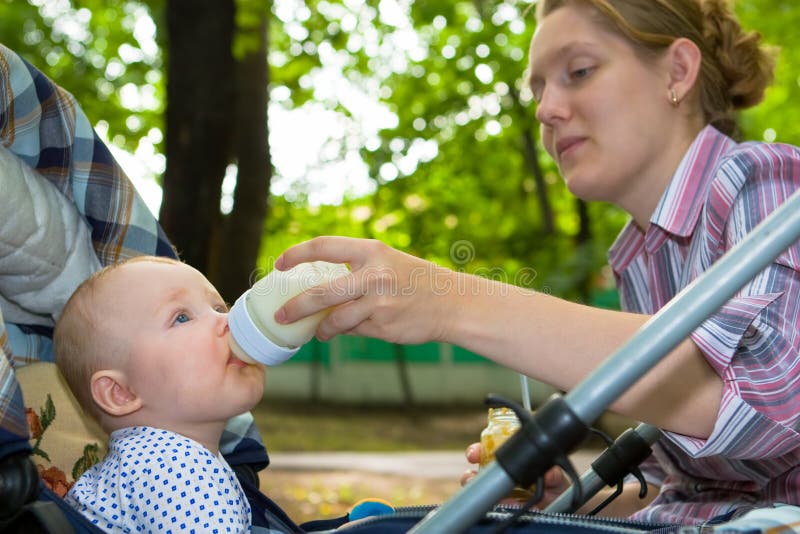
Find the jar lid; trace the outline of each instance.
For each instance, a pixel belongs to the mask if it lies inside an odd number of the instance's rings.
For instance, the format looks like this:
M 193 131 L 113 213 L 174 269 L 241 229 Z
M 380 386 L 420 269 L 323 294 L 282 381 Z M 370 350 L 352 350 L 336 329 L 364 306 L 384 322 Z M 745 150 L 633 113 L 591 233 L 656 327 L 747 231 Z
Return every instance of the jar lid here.
M 252 289 L 247 291 L 238 298 L 229 312 L 228 319 L 230 334 L 245 353 L 258 362 L 268 366 L 273 366 L 283 363 L 299 351 L 300 347 L 289 348 L 278 345 L 262 333 L 256 325 L 246 308 L 245 299 Z
M 490 420 L 493 419 L 507 421 L 505 420 L 520 422 L 515 412 L 511 409 L 507 407 L 492 407 L 488 409 L 488 417 Z

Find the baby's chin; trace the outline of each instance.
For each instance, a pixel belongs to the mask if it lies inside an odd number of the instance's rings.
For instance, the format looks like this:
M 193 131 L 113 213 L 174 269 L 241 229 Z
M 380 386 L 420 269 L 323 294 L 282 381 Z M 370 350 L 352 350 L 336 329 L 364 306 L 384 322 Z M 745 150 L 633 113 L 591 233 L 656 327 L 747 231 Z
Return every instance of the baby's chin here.
M 251 411 L 262 401 L 263 397 L 264 391 L 263 387 L 256 390 L 252 391 L 252 395 L 248 399 L 248 400 L 243 407 L 236 415 Z

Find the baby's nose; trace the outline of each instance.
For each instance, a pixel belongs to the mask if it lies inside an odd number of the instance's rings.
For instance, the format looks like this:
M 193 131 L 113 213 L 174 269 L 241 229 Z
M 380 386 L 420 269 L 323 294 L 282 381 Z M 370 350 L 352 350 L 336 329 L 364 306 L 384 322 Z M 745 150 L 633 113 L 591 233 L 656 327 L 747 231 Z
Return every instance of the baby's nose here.
M 218 313 L 217 323 L 220 335 L 225 335 L 229 333 L 228 313 Z

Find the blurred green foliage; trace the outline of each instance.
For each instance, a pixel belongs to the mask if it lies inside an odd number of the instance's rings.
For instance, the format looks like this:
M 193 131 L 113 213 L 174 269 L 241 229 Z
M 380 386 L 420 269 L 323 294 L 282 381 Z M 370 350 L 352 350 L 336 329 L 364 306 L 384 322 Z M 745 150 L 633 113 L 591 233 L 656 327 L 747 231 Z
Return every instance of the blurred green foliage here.
M 78 99 L 90 119 L 96 122 L 102 120 L 109 124 L 109 132 L 116 144 L 129 150 L 135 150 L 139 139 L 153 127 L 162 129 L 165 94 L 163 44 L 157 41 L 156 25 L 160 19 L 146 16 L 151 13 L 160 13 L 164 1 L 132 2 L 121 0 L 79 0 L 74 2 L 41 0 L 0 0 L 0 41 L 55 80 Z M 122 94 L 127 94 L 135 104 L 126 108 L 122 104 Z
M 563 185 L 552 162 L 537 143 L 533 108 L 525 99 L 523 78 L 529 41 L 535 25 L 527 0 L 410 0 L 403 18 L 386 16 L 394 2 L 330 0 L 273 0 L 269 34 L 271 91 L 283 91 L 279 105 L 292 110 L 313 102 L 353 120 L 358 106 L 330 91 L 321 92 L 313 75 L 335 59 L 343 79 L 384 104 L 396 117 L 396 122 L 358 150 L 374 183 L 374 194 L 346 199 L 339 205 L 310 206 L 307 185 L 300 183 L 285 197 L 272 196 L 262 244 L 261 263 L 266 269 L 285 247 L 322 233 L 370 237 L 457 269 L 479 273 L 575 299 L 614 307 L 604 270 L 606 250 L 628 217 L 616 208 L 600 203 L 590 205 L 583 219 L 589 226 L 581 233 L 578 204 Z M 40 68 L 76 96 L 92 120 L 108 122 L 112 142 L 132 150 L 151 128 L 163 129 L 164 65 L 169 53 L 161 30 L 167 0 L 0 0 L 0 34 L 3 42 Z M 800 6 L 793 0 L 737 0 L 734 5 L 746 27 L 759 29 L 767 42 L 781 46 L 776 81 L 762 105 L 743 114 L 740 121 L 744 138 L 800 143 L 800 126 L 796 102 L 800 102 L 800 51 L 796 29 L 800 24 Z M 254 10 L 266 8 L 267 0 L 236 0 L 239 29 L 233 54 L 247 51 Z M 552 230 L 548 228 L 525 149 L 526 140 L 533 140 L 553 214 Z M 122 93 L 137 95 L 135 108 L 123 108 Z

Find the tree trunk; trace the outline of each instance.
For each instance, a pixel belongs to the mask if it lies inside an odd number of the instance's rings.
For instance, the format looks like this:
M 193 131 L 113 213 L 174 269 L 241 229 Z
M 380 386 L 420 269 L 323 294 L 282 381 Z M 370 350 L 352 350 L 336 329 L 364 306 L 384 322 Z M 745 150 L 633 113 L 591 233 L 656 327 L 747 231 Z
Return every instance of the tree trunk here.
M 591 225 L 591 220 L 587 203 L 581 199 L 575 196 L 575 205 L 579 218 L 579 230 L 575 237 L 576 249 L 577 253 L 589 256 L 581 265 L 590 265 L 591 261 L 590 257 L 592 253 L 590 243 L 592 238 Z M 595 273 L 590 269 L 584 269 L 582 276 L 577 282 L 576 286 L 580 294 L 580 298 L 585 302 L 589 301 L 591 295 L 593 280 Z
M 575 237 L 575 241 L 577 245 L 583 245 L 590 241 L 592 236 L 591 231 L 591 223 L 587 203 L 583 200 L 575 196 L 575 203 L 579 218 L 579 230 Z
M 233 115 L 235 96 L 234 60 L 231 53 L 235 11 L 234 0 L 168 0 L 166 13 L 168 50 L 166 124 L 166 154 L 167 164 L 163 182 L 163 197 L 159 220 L 184 261 L 204 272 L 208 272 L 213 240 L 218 233 L 221 219 L 219 207 L 222 181 L 228 160 L 234 124 Z
M 219 250 L 212 263 L 216 266 L 209 271 L 211 279 L 223 297 L 230 301 L 234 300 L 251 285 L 266 217 L 271 171 L 268 137 L 267 112 L 269 74 L 267 60 L 267 10 L 260 13 L 260 23 L 257 33 L 260 39 L 260 46 L 237 62 L 237 76 L 238 86 L 235 121 L 234 155 L 238 163 L 237 183 L 234 195 L 233 211 L 225 218 Z
M 407 408 L 413 407 L 415 403 L 406 358 L 404 345 L 400 344 L 393 344 L 393 348 L 394 356 L 401 388 L 401 392 L 403 397 L 403 406 Z
M 548 197 L 546 184 L 538 157 L 535 130 L 530 126 L 533 122 L 526 112 L 519 98 L 519 93 L 511 86 L 510 93 L 517 111 L 517 116 L 520 123 L 526 125 L 521 128 L 521 142 L 525 166 L 532 175 L 536 186 L 536 193 L 541 214 L 543 231 L 545 235 L 551 235 L 555 233 L 555 226 L 553 210 Z

